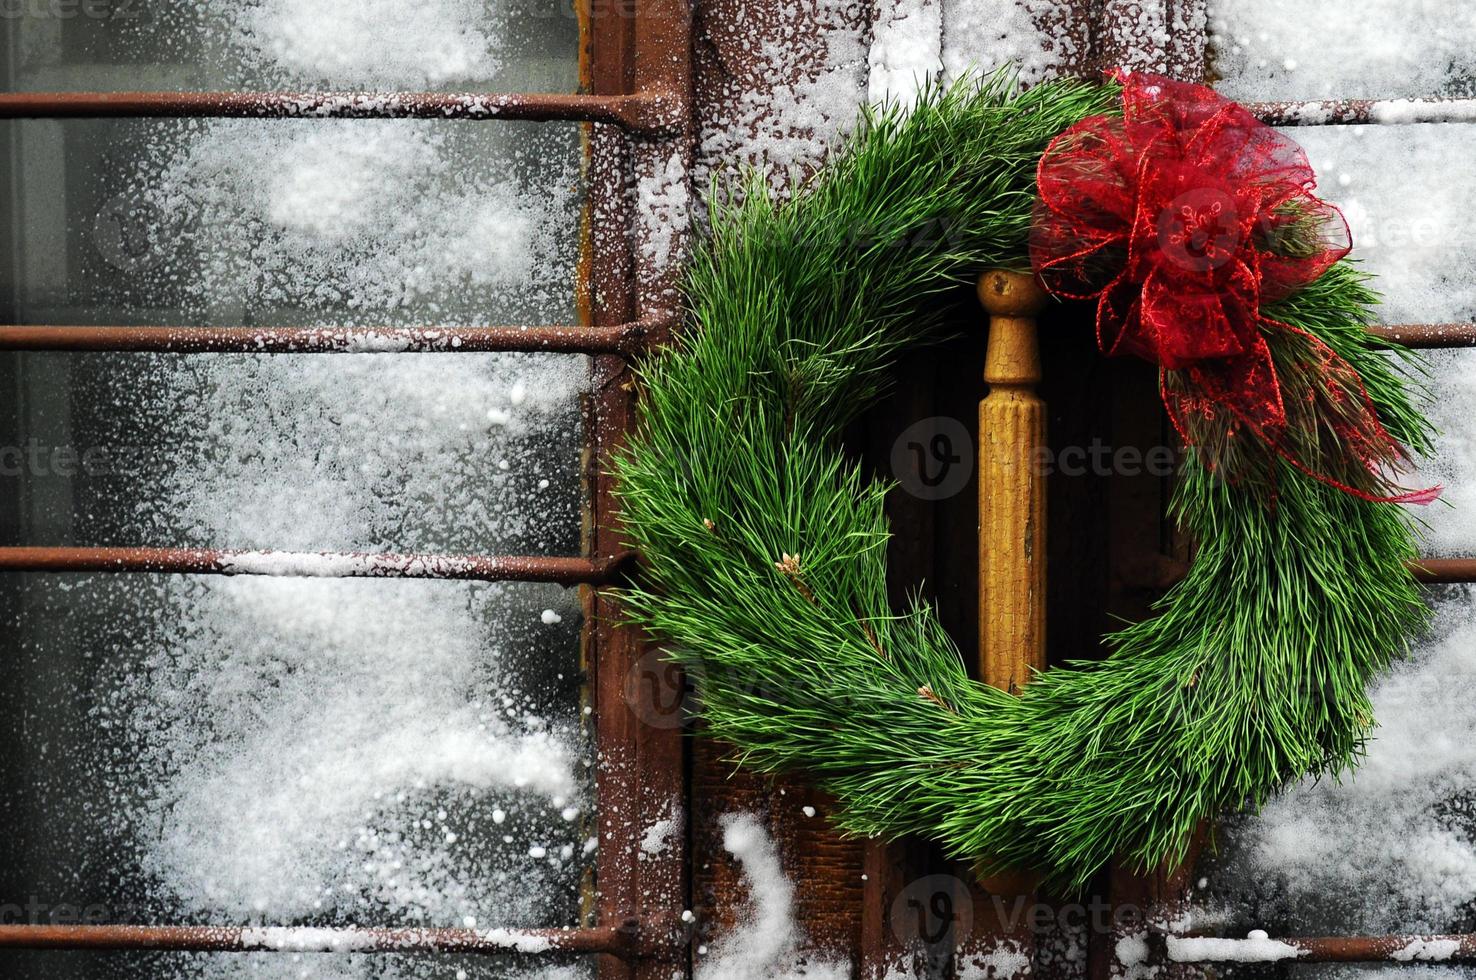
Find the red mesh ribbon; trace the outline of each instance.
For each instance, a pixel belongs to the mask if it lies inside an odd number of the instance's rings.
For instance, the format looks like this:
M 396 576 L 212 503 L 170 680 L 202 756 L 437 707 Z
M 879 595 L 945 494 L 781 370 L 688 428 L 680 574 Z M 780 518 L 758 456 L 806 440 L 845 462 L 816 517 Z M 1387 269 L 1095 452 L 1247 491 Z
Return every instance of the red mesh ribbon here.
M 1327 466 L 1294 447 L 1319 444 L 1317 432 L 1294 433 L 1290 419 L 1267 333 L 1284 330 L 1299 335 L 1301 356 L 1319 373 L 1336 408 L 1329 423 L 1338 442 L 1368 472 L 1403 458 L 1403 452 L 1379 421 L 1355 369 L 1324 344 L 1306 332 L 1260 315 L 1261 304 L 1275 301 L 1314 281 L 1350 250 L 1347 225 L 1338 209 L 1314 196 L 1315 177 L 1300 146 L 1210 89 L 1144 73 L 1116 74 L 1123 87 L 1123 115 L 1088 117 L 1054 139 L 1039 161 L 1037 203 L 1030 247 L 1034 269 L 1048 291 L 1064 298 L 1096 299 L 1098 345 L 1107 355 L 1137 355 L 1179 375 L 1163 386 L 1164 406 L 1187 443 L 1193 418 L 1227 421 L 1232 437 L 1244 429 L 1306 473 L 1367 499 L 1429 502 L 1439 489 L 1387 497 L 1356 489 L 1331 475 Z

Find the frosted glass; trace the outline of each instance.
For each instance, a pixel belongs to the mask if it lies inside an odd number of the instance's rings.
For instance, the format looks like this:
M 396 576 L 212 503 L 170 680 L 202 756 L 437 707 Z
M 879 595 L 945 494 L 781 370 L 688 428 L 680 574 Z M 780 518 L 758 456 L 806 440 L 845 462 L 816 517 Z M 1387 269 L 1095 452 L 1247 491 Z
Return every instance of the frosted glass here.
M 1306 0 L 1211 0 L 1209 6 L 1210 70 L 1222 92 L 1241 100 L 1476 96 L 1476 9 L 1469 4 L 1444 0 Z
M 579 402 L 588 377 L 585 357 L 475 354 L 232 355 L 48 354 L 0 355 L 0 375 L 11 397 L 0 401 L 0 488 L 10 505 L 0 509 L 0 544 L 162 545 L 257 549 L 455 552 L 493 554 L 575 554 L 580 546 L 582 428 Z
M 0 165 L 9 218 L 1 224 L 13 261 L 0 270 L 0 313 L 13 323 L 381 324 L 570 322 L 574 315 L 579 218 L 583 204 L 579 126 L 572 124 L 396 120 L 39 120 L 0 123 Z
M 72 908 L 115 922 L 308 925 L 573 926 L 587 923 L 596 831 L 577 592 L 552 586 L 365 580 L 0 574 L 0 629 L 9 678 L 0 689 L 0 908 L 41 906 L 18 921 L 64 920 Z M 339 325 L 402 326 L 575 323 L 585 154 L 579 125 L 429 120 L 81 120 L 0 122 L 0 322 L 26 324 Z M 0 355 L 0 544 L 93 544 L 571 554 L 579 551 L 585 357 L 447 353 L 396 355 Z M 573 6 L 546 0 L 353 0 L 16 0 L 0 16 L 0 86 L 12 91 L 368 88 L 494 91 L 575 91 L 581 41 Z M 416 956 L 79 954 L 0 952 L 0 975 L 21 978 L 509 977 L 566 980 L 590 975 L 589 961 Z
M 1318 194 L 1341 205 L 1350 224 L 1354 248 L 1353 256 L 1377 277 L 1376 288 L 1385 297 L 1380 316 L 1387 322 L 1443 322 L 1476 318 L 1476 245 L 1467 229 L 1467 218 L 1476 202 L 1476 181 L 1469 179 L 1470 162 L 1476 152 L 1476 125 L 1428 125 L 1303 127 L 1288 131 L 1305 149 L 1318 177 Z
M 579 883 L 590 861 L 589 758 L 580 712 L 577 593 L 552 586 L 319 579 L 0 575 L 0 614 L 8 679 L 0 693 L 0 728 L 8 748 L 0 763 L 0 904 L 40 906 L 40 911 L 11 914 L 43 922 L 67 907 L 113 922 L 230 924 L 566 926 L 580 923 Z
M 217 0 L 6 0 L 0 35 L 10 53 L 1 80 L 10 90 L 200 90 L 298 87 L 574 91 L 578 83 L 579 26 L 574 4 L 556 0 L 351 0 Z

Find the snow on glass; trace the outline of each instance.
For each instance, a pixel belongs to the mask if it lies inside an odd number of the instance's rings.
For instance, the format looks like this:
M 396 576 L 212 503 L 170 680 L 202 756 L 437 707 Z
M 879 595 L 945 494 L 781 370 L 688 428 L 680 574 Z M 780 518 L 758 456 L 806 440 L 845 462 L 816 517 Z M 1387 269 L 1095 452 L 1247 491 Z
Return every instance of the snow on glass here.
M 74 65 L 118 65 L 119 72 L 88 73 L 88 84 L 133 89 L 157 72 L 163 87 L 207 89 L 363 89 L 379 91 L 433 89 L 492 91 L 572 90 L 577 84 L 578 19 L 574 6 L 542 0 L 418 0 L 413 4 L 390 0 L 229 0 L 204 4 L 191 0 L 90 0 L 73 4 L 26 1 L 8 5 L 6 19 L 34 21 L 10 52 L 13 86 L 40 90 L 62 88 L 55 73 Z M 60 46 L 48 31 L 64 20 L 69 38 Z
M 1447 0 L 1310 0 L 1210 0 L 1211 65 L 1223 93 L 1241 100 L 1306 100 L 1332 98 L 1396 98 L 1476 95 L 1476 6 Z
M 276 577 L 55 576 L 28 580 L 23 607 L 5 606 L 22 681 L 3 694 L 19 751 L 4 769 L 28 793 L 1 802 L 7 827 L 44 826 L 52 840 L 30 844 L 29 884 L 47 899 L 106 906 L 109 920 L 251 924 L 261 944 L 289 943 L 285 954 L 110 959 L 107 975 L 163 978 L 509 976 L 564 980 L 587 968 L 485 959 L 296 955 L 280 925 L 442 925 L 490 930 L 575 925 L 581 918 L 580 883 L 594 855 L 590 752 L 581 723 L 577 595 L 555 586 Z M 113 148 L 83 167 L 81 149 L 66 159 L 104 200 L 103 217 L 122 210 L 145 247 L 113 250 L 81 205 L 68 218 L 79 251 L 103 252 L 97 271 L 27 295 L 26 313 L 39 320 L 85 312 L 100 322 L 420 326 L 571 321 L 581 197 L 577 127 L 390 121 L 215 121 L 72 123 L 82 145 Z M 38 543 L 178 544 L 249 549 L 570 553 L 578 547 L 579 400 L 589 369 L 583 357 L 366 353 L 337 356 L 31 356 L 36 387 L 61 374 L 76 395 L 54 424 L 114 447 L 113 468 L 48 503 L 36 484 Z M 261 85 L 414 88 L 481 82 L 526 67 L 536 89 L 556 56 L 574 73 L 576 49 L 522 52 L 505 40 L 511 7 L 466 1 L 233 0 L 208 5 L 152 3 L 143 61 L 222 58 L 204 74 Z M 654 187 L 674 221 L 686 198 Z M 250 571 L 274 571 L 256 551 L 241 558 Z

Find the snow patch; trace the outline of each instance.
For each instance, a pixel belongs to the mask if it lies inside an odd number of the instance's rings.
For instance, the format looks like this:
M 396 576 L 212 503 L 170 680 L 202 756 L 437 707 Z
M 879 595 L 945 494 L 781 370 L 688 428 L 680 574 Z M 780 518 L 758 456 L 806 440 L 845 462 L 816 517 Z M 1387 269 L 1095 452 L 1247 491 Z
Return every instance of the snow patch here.
M 498 8 L 475 0 L 418 0 L 409 4 L 396 0 L 250 0 L 219 5 L 238 49 L 259 70 L 287 75 L 300 81 L 356 87 L 401 88 L 489 78 L 502 66 L 502 31 L 494 30 Z
M 577 229 L 576 158 L 569 132 L 528 134 L 526 146 L 510 144 L 506 133 L 497 137 L 420 120 L 327 120 L 311 126 L 264 126 L 254 120 L 212 120 L 175 124 L 124 193 L 157 217 L 150 236 L 187 303 L 226 302 L 293 306 L 326 313 L 344 306 L 374 310 L 379 320 L 400 308 L 469 288 L 503 290 L 525 299 L 572 295 L 573 259 L 567 245 Z M 508 176 L 517 155 L 540 155 L 548 184 L 536 191 Z
M 1053 76 L 1080 57 L 1068 27 L 1072 13 L 1056 0 L 943 0 L 943 62 L 948 77 L 955 78 L 968 71 L 988 71 L 1007 65 L 1015 66 L 1023 82 L 1035 83 Z M 1052 25 L 1049 34 L 1041 25 Z
M 1158 967 L 1151 964 L 1151 954 L 1146 933 L 1139 932 L 1121 936 L 1114 945 L 1114 955 L 1123 980 L 1150 980 L 1158 974 Z
M 372 935 L 355 929 L 333 929 L 298 927 L 260 927 L 244 929 L 241 937 L 243 945 L 249 947 L 288 952 L 348 952 L 367 948 L 375 944 Z
M 1390 954 L 1393 960 L 1404 962 L 1419 961 L 1445 961 L 1453 957 L 1460 948 L 1460 941 L 1453 939 L 1425 939 L 1415 938 L 1400 949 Z
M 777 189 L 787 188 L 791 175 L 816 165 L 841 136 L 851 130 L 867 97 L 869 9 L 856 0 L 796 0 L 780 14 L 758 23 L 765 13 L 751 9 L 752 20 L 715 29 L 725 32 L 721 44 L 740 46 L 755 64 L 740 77 L 728 77 L 699 110 L 706 124 L 700 136 L 697 186 L 705 186 L 709 172 L 737 173 L 745 164 L 763 169 Z
M 1014 942 L 1005 941 L 998 944 L 986 952 L 972 952 L 962 957 L 957 966 L 959 980 L 1016 980 L 1030 975 L 1033 965 L 1031 956 Z
M 643 231 L 641 253 L 658 269 L 664 269 L 669 265 L 684 258 L 683 247 L 690 224 L 691 212 L 691 197 L 687 171 L 680 151 L 674 151 L 666 162 L 657 166 L 655 172 L 640 177 L 637 189 L 638 209 Z
M 502 948 L 525 954 L 540 954 L 556 948 L 556 944 L 550 937 L 543 935 L 532 935 L 525 932 L 498 928 L 485 932 L 481 938 Z
M 1297 958 L 1306 954 L 1307 950 L 1268 937 L 1264 931 L 1253 931 L 1244 939 L 1167 936 L 1168 957 L 1175 962 L 1198 962 L 1205 961 L 1222 962 L 1265 963 Z
M 752 814 L 729 814 L 722 819 L 725 848 L 740 864 L 750 896 L 742 920 L 732 933 L 717 942 L 709 958 L 698 963 L 695 980 L 849 980 L 850 963 L 814 960 L 803 955 L 804 940 L 796 925 L 793 884 L 785 877 L 777 850 L 761 821 Z
M 656 856 L 665 852 L 682 828 L 682 810 L 678 804 L 673 803 L 669 816 L 653 823 L 645 829 L 640 844 L 640 851 L 643 856 Z
M 877 103 L 890 100 L 906 105 L 913 102 L 918 91 L 930 78 L 943 74 L 943 0 L 882 0 L 878 6 L 868 58 L 869 69 L 868 86 L 869 101 Z

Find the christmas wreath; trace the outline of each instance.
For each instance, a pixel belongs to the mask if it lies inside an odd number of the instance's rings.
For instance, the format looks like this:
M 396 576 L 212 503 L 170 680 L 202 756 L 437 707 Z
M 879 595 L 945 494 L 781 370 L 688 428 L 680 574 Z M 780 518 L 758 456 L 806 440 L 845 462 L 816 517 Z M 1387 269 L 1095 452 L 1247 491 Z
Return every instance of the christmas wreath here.
M 760 770 L 800 770 L 837 799 L 838 825 L 859 835 L 928 837 L 987 871 L 1035 868 L 1055 885 L 1078 885 L 1115 855 L 1147 867 L 1182 858 L 1199 821 L 1227 808 L 1259 804 L 1288 780 L 1353 766 L 1373 722 L 1365 683 L 1403 650 L 1427 612 L 1406 564 L 1417 556 L 1413 528 L 1395 503 L 1433 497 L 1390 482 L 1406 452 L 1427 450 L 1428 426 L 1411 401 L 1406 355 L 1388 351 L 1365 330 L 1377 298 L 1351 264 L 1342 215 L 1312 195 L 1313 175 L 1297 145 L 1208 89 L 1145 74 L 1120 74 L 1104 84 L 1060 80 L 1023 91 L 1005 74 L 927 89 L 914 106 L 869 109 L 855 134 L 814 178 L 776 197 L 757 176 L 712 199 L 709 227 L 685 277 L 690 326 L 671 347 L 642 366 L 642 420 L 616 466 L 624 528 L 644 557 L 642 580 L 624 597 L 631 613 L 694 677 L 706 726 Z M 887 603 L 885 485 L 866 480 L 840 450 L 841 430 L 885 387 L 891 356 L 934 332 L 919 301 L 993 267 L 1028 269 L 1056 297 L 1094 300 L 1101 351 L 1145 357 L 1161 366 L 1161 397 L 1186 446 L 1173 513 L 1198 542 L 1196 561 L 1149 618 L 1110 636 L 1111 656 L 1042 673 L 1016 696 L 975 682 L 928 604 L 897 611 Z

